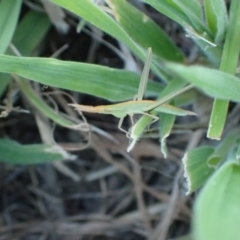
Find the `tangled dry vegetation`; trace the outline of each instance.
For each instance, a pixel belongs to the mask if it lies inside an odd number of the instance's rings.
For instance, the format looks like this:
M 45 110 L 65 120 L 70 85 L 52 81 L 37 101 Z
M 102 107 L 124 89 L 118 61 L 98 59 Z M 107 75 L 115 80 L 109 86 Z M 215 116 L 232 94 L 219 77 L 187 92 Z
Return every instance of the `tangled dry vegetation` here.
M 204 126 L 199 126 L 193 131 L 184 131 L 171 135 L 168 141 L 169 152 L 166 160 L 161 153 L 158 140 L 154 139 L 142 139 L 130 154 L 125 151 L 128 143 L 125 135 L 117 130 L 117 120 L 106 115 L 84 114 L 89 123 L 98 129 L 92 132 L 90 144 L 86 149 L 72 152 L 78 157 L 75 161 L 56 162 L 52 164 L 43 164 L 32 166 L 11 166 L 4 164 L 0 164 L 0 180 L 1 197 L 0 204 L 0 240 L 11 240 L 64 239 L 68 240 L 87 239 L 110 239 L 114 240 L 127 239 L 139 239 L 159 240 L 172 239 L 188 233 L 190 228 L 192 196 L 186 196 L 186 183 L 183 177 L 183 167 L 181 161 L 185 151 L 198 145 L 203 138 Z M 92 26 L 89 26 L 79 34 L 75 33 L 77 19 L 69 13 L 64 12 L 58 8 L 53 9 L 45 5 L 53 24 L 39 51 L 39 55 L 48 57 L 54 54 L 61 59 L 88 62 L 115 67 L 141 71 L 141 64 L 133 58 L 129 51 L 114 40 Z M 2 119 L 0 123 L 1 135 L 9 137 L 23 143 L 49 142 L 51 138 L 52 124 L 32 108 L 24 98 L 19 98 L 18 105 L 25 109 L 30 109 L 31 114 L 12 113 L 7 119 Z M 190 40 L 185 38 L 184 33 L 177 25 L 149 8 L 138 5 L 165 30 L 190 58 L 197 58 L 197 49 L 192 47 Z M 87 135 L 56 127 L 54 137 L 57 142 L 65 142 L 65 146 L 72 147 L 81 147 Z M 52 96 L 56 104 L 68 114 L 76 117 L 78 113 L 67 106 L 69 99 L 64 95 L 60 93 Z M 83 104 L 96 105 L 106 103 L 103 100 L 77 93 L 68 93 Z M 37 3 L 30 1 L 25 1 L 22 16 L 31 8 L 42 11 Z M 44 97 L 46 93 L 58 90 L 35 84 L 36 91 Z M 123 62 L 113 50 L 117 48 L 131 60 Z M 196 122 L 202 120 L 195 118 Z

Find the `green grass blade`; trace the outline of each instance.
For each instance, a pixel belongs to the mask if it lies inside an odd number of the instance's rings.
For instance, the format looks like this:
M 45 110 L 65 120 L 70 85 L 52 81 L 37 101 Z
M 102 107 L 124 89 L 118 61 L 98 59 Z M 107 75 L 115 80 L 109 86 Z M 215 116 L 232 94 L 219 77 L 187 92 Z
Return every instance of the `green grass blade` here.
M 0 98 L 6 89 L 11 80 L 11 76 L 8 74 L 4 73 L 0 73 Z
M 205 26 L 202 15 L 203 15 L 201 7 L 199 1 L 195 0 L 187 1 L 189 0 L 183 1 L 175 0 L 169 1 L 171 0 L 144 0 L 158 10 L 160 12 L 177 22 L 181 25 L 186 29 L 191 29 L 195 32 L 200 36 L 206 39 L 211 42 L 214 41 L 213 35 L 209 29 Z M 221 46 L 217 46 L 213 47 L 203 40 L 202 40 L 197 37 L 192 37 L 192 40 L 201 48 L 202 52 L 215 67 L 219 67 L 220 63 L 222 52 Z
M 187 194 L 189 194 L 193 192 L 203 185 L 206 181 L 212 174 L 215 170 L 215 168 L 208 166 L 207 161 L 214 152 L 214 148 L 208 147 L 201 147 L 190 150 L 186 153 L 185 154 L 182 160 L 184 165 L 184 176 L 186 177 L 188 185 L 188 190 Z
M 237 140 L 240 134 L 240 130 L 239 128 L 235 128 L 229 132 L 225 138 L 224 137 L 218 146 L 217 145 L 216 152 L 221 158 L 223 160 L 227 159 L 228 156 L 230 152 L 234 149 L 237 144 Z
M 190 24 L 197 32 L 201 33 L 204 31 L 206 31 L 206 27 L 204 25 L 203 13 L 201 5 L 198 0 L 190 0 L 192 1 L 187 0 L 183 0 L 181 1 L 177 0 L 173 0 L 173 1 L 181 10 L 189 19 Z
M 21 8 L 22 2 L 21 0 L 2 0 L 0 3 L 0 53 L 4 53 L 8 46 L 11 41 L 13 35 L 16 28 Z
M 194 226 L 193 231 L 196 240 L 202 240 L 211 239 L 224 240 L 229 239 L 234 240 L 238 240 L 240 235 L 239 221 L 240 211 L 240 190 L 239 186 L 240 182 L 240 165 L 233 162 L 228 162 L 221 167 L 209 180 L 201 192 L 197 200 L 194 211 L 194 220 L 193 224 Z
M 61 0 L 51 0 L 51 1 L 72 12 L 89 22 L 103 31 L 107 33 L 130 48 L 136 56 L 137 56 L 144 62 L 145 60 L 146 50 L 139 46 L 124 30 L 114 19 L 101 9 L 101 7 L 96 5 L 95 1 L 87 0 L 73 0 L 69 1 Z M 160 77 L 164 79 L 163 75 L 159 70 L 158 65 L 153 61 L 151 66 L 154 72 Z M 150 47 L 150 43 L 149 45 L 146 47 Z
M 231 100 L 236 102 L 240 102 L 240 82 L 238 78 L 232 75 L 218 70 L 206 68 L 201 66 L 186 66 L 178 64 L 169 63 L 165 63 L 164 66 L 170 70 L 173 73 L 182 79 L 187 81 L 191 83 L 202 90 L 210 96 L 215 98 Z
M 166 159 L 167 156 L 167 148 L 166 141 L 168 136 L 170 135 L 176 117 L 177 116 L 164 113 L 160 113 L 160 120 L 159 124 L 160 132 L 160 143 L 161 141 L 160 149 Z M 175 92 L 184 87 L 185 84 L 186 83 L 178 79 L 172 79 L 172 80 L 165 88 L 161 93 L 158 99 L 159 101 L 163 98 L 169 95 L 171 95 Z M 174 98 L 173 102 L 176 103 L 175 99 Z M 179 95 L 180 98 L 183 95 Z
M 51 25 L 50 21 L 46 15 L 32 11 L 29 11 L 22 20 L 17 28 L 13 38 L 13 43 L 22 55 L 30 55 L 33 50 L 37 47 L 47 32 Z M 27 81 L 21 79 L 20 83 L 19 81 L 20 88 L 32 104 L 37 108 L 44 114 L 52 120 L 62 126 L 71 128 L 75 125 L 73 123 L 67 120 L 57 113 L 52 109 L 40 98 L 37 95 L 30 86 Z M 7 53 L 11 54 L 11 50 L 8 50 Z M 28 38 L 25 36 L 28 35 Z
M 221 142 L 216 148 L 208 147 L 210 146 L 196 148 L 191 150 L 186 153 L 183 159 L 184 169 L 185 167 L 185 174 L 184 174 L 187 179 L 188 185 L 188 190 L 187 194 L 194 192 L 196 190 L 203 185 L 206 181 L 218 167 L 222 162 L 226 160 L 229 153 L 235 148 L 236 144 L 236 140 L 240 133 L 240 129 L 236 128 L 231 131 Z
M 28 13 L 24 15 L 24 17 L 18 25 L 13 37 L 12 42 L 14 45 L 22 55 L 30 55 L 32 52 L 41 41 L 50 27 L 50 22 L 48 18 L 45 14 L 38 13 L 34 11 L 29 11 Z M 8 74 L 4 73 L 0 73 L 0 97 L 4 91 L 11 80 L 11 76 Z M 11 50 L 7 48 L 6 54 L 12 54 Z
M 121 26 L 132 39 L 139 45 L 143 48 L 146 49 L 151 46 L 153 53 L 160 57 L 170 61 L 183 62 L 184 60 L 184 56 L 182 52 L 177 47 L 159 27 L 149 18 L 126 1 L 124 0 L 107 0 L 113 11 L 115 17 Z M 141 31 L 138 30 L 141 29 Z M 161 39 L 161 41 L 158 40 Z
M 63 0 L 50 0 L 54 3 L 76 14 L 100 29 L 117 39 L 126 45 L 139 57 L 140 57 L 143 61 L 145 56 L 144 51 L 140 50 L 138 46 L 136 44 L 131 38 L 119 25 L 115 20 L 94 3 L 94 1 L 86 0 L 80 0 L 82 1 L 76 0 L 67 1 Z
M 81 63 L 66 61 L 62 61 L 50 58 L 17 57 L 4 55 L 0 55 L 0 72 L 11 73 L 36 81 L 45 85 L 57 87 L 65 89 L 87 93 L 113 101 L 122 101 L 133 98 L 137 91 L 140 77 L 136 74 L 132 72 L 109 68 L 92 64 Z M 162 88 L 157 84 L 153 82 L 149 82 L 148 86 L 149 86 L 147 94 L 151 95 L 158 94 Z
M 160 0 L 162 1 L 156 0 L 145 0 L 145 2 L 146 2 L 152 6 L 154 8 L 160 12 L 178 23 L 183 26 L 185 26 L 186 23 L 189 23 L 189 19 L 182 11 L 180 7 L 176 5 L 173 1 L 165 0 Z
M 21 0 L 2 0 L 0 3 L 0 53 L 4 53 L 12 39 L 17 23 L 19 16 L 20 11 L 22 2 Z M 10 75 L 0 73 L 0 97 L 5 90 L 11 79 Z
M 224 40 L 226 31 L 227 30 L 228 20 L 227 12 L 226 8 L 226 4 L 224 0 L 204 0 L 204 4 L 205 14 L 208 26 L 212 33 L 214 37 L 214 42 L 220 43 L 220 42 Z
M 22 145 L 14 141 L 7 139 L 0 139 L 0 150 L 1 154 L 0 158 L 0 162 L 4 162 L 10 164 L 33 164 L 50 162 L 58 160 L 71 159 L 71 160 L 75 159 L 75 156 L 69 154 L 60 147 L 55 145 L 43 144 L 38 144 Z
M 208 129 L 207 136 L 209 138 L 217 140 L 221 140 L 221 138 L 224 128 L 227 116 L 228 109 L 229 105 L 229 101 L 228 100 L 224 100 L 218 99 L 214 101 L 211 115 Z
M 161 151 L 166 159 L 167 155 L 167 147 L 166 142 L 167 138 L 170 134 L 172 130 L 175 120 L 176 116 L 174 115 L 167 114 L 161 113 L 160 116 L 160 137 L 161 147 Z
M 131 49 L 135 55 L 139 57 L 144 62 L 146 53 L 145 55 L 146 50 L 139 46 L 125 30 L 107 13 L 102 10 L 104 9 L 97 5 L 97 1 L 85 0 L 77 1 L 79 0 L 64 1 L 66 0 L 51 0 L 51 1 L 68 10 L 74 13 L 87 21 L 115 38 L 119 41 L 123 43 Z M 167 77 L 163 74 L 158 65 L 159 59 L 155 56 L 152 62 L 151 67 L 158 77 L 162 78 L 164 81 L 168 82 Z M 150 43 L 149 45 L 146 47 L 149 47 Z M 111 9 L 110 10 L 111 13 Z
M 22 79 L 18 81 L 18 83 L 22 92 L 24 93 L 31 103 L 33 105 L 38 109 L 45 115 L 52 120 L 58 124 L 64 127 L 70 128 L 74 128 L 74 127 L 76 124 L 62 117 L 61 116 L 60 114 L 56 112 L 47 105 L 34 91 L 31 87 L 28 81 Z
M 17 28 L 13 37 L 13 43 L 20 53 L 24 56 L 29 56 L 36 48 L 39 45 L 49 29 L 51 25 L 51 23 L 47 15 L 33 11 L 29 11 L 28 13 L 24 15 L 24 17 L 19 24 Z M 7 54 L 11 54 L 11 50 L 7 50 Z
M 144 1 L 150 4 L 150 5 L 160 12 L 178 23 L 185 28 L 187 24 L 188 25 L 192 27 L 197 29 L 198 31 L 202 32 L 205 27 L 203 27 L 203 23 L 201 24 L 202 15 L 202 11 L 197 1 L 195 0 L 188 1 L 184 1 L 160 0 L 162 1 L 156 0 L 146 0 Z
M 153 120 L 153 118 L 149 116 L 143 115 L 134 125 L 131 129 L 130 134 L 130 143 L 127 149 L 127 152 L 130 152 L 134 147 L 137 142 L 140 138 L 144 132 L 145 129 L 150 125 Z M 149 113 L 152 114 L 153 114 L 153 112 Z
M 238 0 L 231 1 L 230 14 L 228 29 L 222 57 L 220 66 L 220 70 L 231 74 L 235 75 L 236 70 L 237 66 L 240 47 L 240 13 L 239 15 L 240 9 L 240 1 Z M 223 131 L 227 114 L 229 102 L 216 99 L 214 103 L 209 126 L 208 133 L 208 137 L 214 139 L 220 139 Z M 232 88 L 234 87 L 233 83 L 229 81 L 228 85 Z M 239 87 L 234 90 L 239 92 Z M 234 99 L 228 98 L 232 101 Z M 221 115 L 219 114 L 221 111 Z

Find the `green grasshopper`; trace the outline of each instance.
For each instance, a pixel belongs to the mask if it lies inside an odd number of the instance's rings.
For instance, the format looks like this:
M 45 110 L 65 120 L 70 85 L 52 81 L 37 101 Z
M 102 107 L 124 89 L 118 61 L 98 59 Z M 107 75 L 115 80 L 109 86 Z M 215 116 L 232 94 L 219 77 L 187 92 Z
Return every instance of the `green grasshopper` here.
M 150 67 L 152 52 L 151 48 L 148 48 L 148 52 L 147 56 L 146 61 L 141 77 L 137 96 L 133 100 L 115 104 L 95 106 L 90 106 L 75 104 L 68 104 L 71 106 L 81 111 L 85 112 L 105 114 L 111 114 L 118 118 L 120 118 L 118 126 L 119 129 L 129 135 L 129 132 L 122 128 L 123 119 L 128 115 L 132 118 L 134 114 L 140 114 L 149 116 L 153 119 L 153 123 L 159 119 L 157 116 L 150 114 L 150 111 L 162 112 L 166 113 L 180 116 L 191 115 L 196 115 L 194 112 L 188 111 L 165 103 L 165 102 L 182 93 L 194 87 L 189 85 L 173 93 L 168 95 L 162 99 L 158 101 L 150 100 L 143 100 L 143 97 L 146 90 L 148 78 Z

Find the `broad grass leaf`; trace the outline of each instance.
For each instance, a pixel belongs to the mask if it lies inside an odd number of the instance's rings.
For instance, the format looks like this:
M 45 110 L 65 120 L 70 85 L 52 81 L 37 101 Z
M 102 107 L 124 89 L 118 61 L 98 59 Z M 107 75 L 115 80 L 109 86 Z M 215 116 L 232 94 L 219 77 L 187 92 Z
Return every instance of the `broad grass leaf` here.
M 233 128 L 222 140 L 216 148 L 215 153 L 216 154 L 221 157 L 221 161 L 224 160 L 226 160 L 229 154 L 237 145 L 237 140 L 239 137 L 240 133 L 240 129 L 238 126 L 237 128 Z
M 166 141 L 172 130 L 176 116 L 164 113 L 160 113 L 160 121 L 159 125 L 160 131 L 160 149 L 166 159 L 167 156 L 167 148 Z M 169 94 L 173 93 L 178 90 L 185 86 L 185 82 L 177 78 L 174 78 L 165 88 L 161 93 L 160 97 L 157 99 L 160 100 Z M 182 104 L 187 100 L 189 100 L 189 98 L 186 99 L 183 97 L 186 93 L 176 96 L 172 102 L 174 102 L 174 105 L 178 105 L 178 106 Z
M 189 194 L 193 192 L 203 185 L 203 184 L 215 170 L 215 168 L 208 165 L 208 160 L 210 156 L 215 152 L 214 148 L 208 147 L 199 147 L 186 152 L 183 158 L 184 170 L 184 176 L 186 177 L 188 185 L 188 189 L 187 194 Z
M 54 3 L 74 13 L 78 16 L 81 17 L 98 28 L 110 35 L 130 48 L 136 56 L 137 56 L 143 61 L 145 61 L 146 50 L 137 44 L 127 32 L 107 13 L 103 9 L 102 7 L 97 5 L 97 1 L 85 0 L 73 0 L 69 1 L 61 0 L 50 0 Z M 154 72 L 160 77 L 164 79 L 163 74 L 159 70 L 158 64 L 154 61 L 152 61 L 151 67 Z M 150 44 L 146 47 L 150 47 L 151 43 Z
M 76 124 L 69 120 L 61 116 L 60 113 L 55 111 L 46 104 L 36 93 L 31 87 L 31 86 L 27 80 L 22 79 L 18 81 L 18 85 L 19 84 L 21 90 L 25 95 L 33 106 L 34 106 L 39 110 L 46 116 L 58 124 L 64 127 L 72 129 L 76 128 Z
M 229 106 L 229 100 L 217 99 L 216 98 L 213 104 L 209 125 L 208 126 L 207 137 L 211 139 L 220 140 L 222 136 L 224 130 L 225 122 L 227 117 Z
M 13 39 L 13 43 L 21 54 L 26 55 L 30 55 L 41 42 L 50 27 L 50 22 L 47 15 L 39 13 L 33 11 L 29 11 L 24 17 L 21 21 L 16 30 Z M 21 79 L 20 83 L 19 81 L 20 88 L 25 95 L 33 105 L 49 118 L 58 124 L 64 127 L 73 128 L 76 124 L 64 118 L 58 113 L 52 109 L 36 94 L 27 81 Z M 10 74 L 2 73 L 0 75 L 3 81 L 5 79 L 5 87 L 10 82 L 11 78 Z M 13 54 L 9 48 L 6 53 L 9 54 Z M 26 35 L 28 36 L 26 39 Z M 1 89 L 2 91 L 5 89 Z
M 13 41 L 12 41 L 14 45 L 18 50 L 21 54 L 23 56 L 27 56 L 31 55 L 31 54 L 41 42 L 45 36 L 51 25 L 51 23 L 47 15 L 42 13 L 39 13 L 35 11 L 29 11 L 29 12 L 25 14 L 23 19 L 20 22 L 15 32 L 13 37 Z M 9 50 L 5 53 L 10 55 L 13 51 Z
M 54 3 L 74 13 L 105 32 L 109 34 L 126 45 L 139 57 L 143 60 L 144 60 L 144 53 L 136 44 L 126 32 L 122 29 L 120 25 L 99 6 L 92 1 L 90 0 L 80 0 L 82 1 L 76 0 L 67 1 L 63 0 L 50 0 Z
M 227 12 L 226 8 L 226 4 L 224 0 L 204 0 L 204 4 L 205 14 L 208 26 L 212 33 L 214 37 L 214 41 L 218 43 L 224 40 L 226 31 L 227 30 L 228 20 Z
M 21 8 L 22 2 L 21 0 L 2 0 L 0 3 L 0 53 L 4 53 L 12 39 L 14 32 L 16 28 Z M 5 90 L 11 79 L 9 75 L 0 73 L 0 97 Z
M 223 53 L 221 59 L 221 63 L 219 69 L 230 74 L 235 75 L 237 67 L 239 61 L 240 41 L 240 13 L 239 15 L 240 9 L 240 0 L 232 0 L 231 3 L 229 13 L 229 25 L 228 23 L 226 38 L 224 44 Z M 212 111 L 208 132 L 208 137 L 215 139 L 220 139 L 223 131 L 227 114 L 229 102 L 229 99 L 225 100 L 219 99 L 215 99 Z M 228 86 L 235 87 L 235 86 L 231 81 Z M 234 90 L 239 91 L 238 87 Z M 219 114 L 221 111 L 221 115 Z M 221 2 L 223 1 L 218 1 Z
M 160 12 L 178 23 L 185 28 L 187 24 L 189 26 L 190 26 L 200 32 L 201 32 L 205 29 L 204 24 L 202 20 L 203 16 L 202 15 L 202 10 L 200 5 L 197 0 L 190 0 L 192 1 L 185 0 L 181 1 L 173 0 L 146 0 L 144 1 L 150 4 L 150 5 Z
M 226 160 L 229 154 L 235 147 L 237 142 L 236 140 L 239 136 L 240 132 L 240 128 L 236 128 L 229 132 L 225 137 L 220 143 L 219 145 L 214 148 L 208 146 L 204 146 L 193 149 L 186 152 L 184 156 L 183 161 L 185 172 L 185 177 L 187 178 L 188 186 L 188 190 L 187 194 L 191 193 L 195 191 L 205 183 L 208 178 L 212 175 L 222 162 Z
M 196 240 L 202 240 L 211 239 L 224 240 L 229 239 L 234 240 L 238 240 L 240 235 L 239 221 L 240 209 L 240 186 L 240 165 L 235 162 L 230 161 L 223 165 L 209 180 L 203 189 L 198 197 L 194 210 L 193 229 L 194 236 Z
M 14 45 L 22 55 L 27 56 L 31 54 L 41 42 L 46 33 L 50 27 L 50 22 L 47 16 L 44 14 L 33 11 L 29 11 L 29 12 L 25 14 L 23 18 L 18 25 L 15 32 L 13 37 L 12 42 Z M 12 77 L 8 74 L 4 73 L 0 73 L 0 97 L 10 82 Z M 12 51 L 8 48 L 6 52 L 6 54 L 12 55 Z
M 21 8 L 22 2 L 21 0 L 2 0 L 0 3 L 0 53 L 4 53 L 8 46 L 11 41 L 13 35 L 16 28 Z
M 150 46 L 152 49 L 154 54 L 158 55 L 158 56 L 167 60 L 179 62 L 184 62 L 184 56 L 182 52 L 177 47 L 159 27 L 147 16 L 138 10 L 125 0 L 107 0 L 108 4 L 110 5 L 113 10 L 115 18 L 126 32 L 137 44 L 146 49 Z M 141 29 L 141 31 L 138 30 Z M 161 41 L 158 40 L 161 39 Z
M 1 154 L 0 158 L 0 162 L 4 162 L 10 164 L 33 164 L 50 162 L 58 160 L 70 159 L 72 160 L 76 158 L 74 155 L 69 154 L 59 146 L 46 144 L 32 144 L 22 145 L 14 141 L 7 139 L 0 139 L 0 150 Z
M 67 61 L 63 61 L 50 58 L 19 57 L 0 55 L 0 59 L 1 63 L 0 68 L 0 72 L 13 73 L 46 85 L 80 92 L 90 94 L 113 101 L 122 101 L 133 98 L 137 91 L 139 83 L 140 77 L 136 74 L 130 71 L 126 71 L 90 64 Z M 153 82 L 149 82 L 147 95 L 151 95 L 158 94 L 162 90 L 161 86 Z
M 192 1 L 186 0 L 181 0 L 183 1 L 176 0 L 172 0 L 181 10 L 189 19 L 190 26 L 192 26 L 197 32 L 201 33 L 206 30 L 206 29 L 203 16 L 203 12 L 202 7 L 198 0 L 190 0 Z
M 203 15 L 201 7 L 197 0 L 191 1 L 186 0 L 182 1 L 176 0 L 144 0 L 148 3 L 161 13 L 167 16 L 181 25 L 184 29 L 192 28 L 197 34 L 201 35 L 205 32 L 209 33 L 210 31 L 205 25 L 203 19 L 202 14 Z M 203 40 L 193 36 L 192 40 L 201 48 L 202 52 L 215 67 L 219 66 L 222 53 L 221 47 L 213 47 Z M 187 15 L 186 12 L 191 13 Z
M 187 23 L 189 23 L 189 19 L 184 13 L 178 5 L 176 5 L 176 3 L 170 0 L 160 0 L 162 1 L 156 0 L 145 0 L 145 2 L 146 2 L 156 9 L 158 11 L 170 18 L 178 23 L 183 26 Z
M 236 77 L 230 74 L 221 71 L 200 66 L 186 66 L 178 64 L 170 63 L 165 63 L 164 66 L 168 69 L 174 74 L 184 80 L 193 84 L 202 90 L 211 97 L 220 99 L 231 100 L 236 102 L 240 102 L 240 80 Z

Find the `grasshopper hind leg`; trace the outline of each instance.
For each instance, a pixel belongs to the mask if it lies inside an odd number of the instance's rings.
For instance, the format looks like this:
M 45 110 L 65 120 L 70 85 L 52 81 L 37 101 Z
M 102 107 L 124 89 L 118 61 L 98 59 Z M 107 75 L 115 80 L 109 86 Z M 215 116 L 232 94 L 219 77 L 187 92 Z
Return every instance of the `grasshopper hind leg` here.
M 127 137 L 129 134 L 129 132 L 122 128 L 123 121 L 125 117 L 121 118 L 120 119 L 118 125 L 118 129 L 123 132 L 126 133 Z
M 129 138 L 130 138 L 131 130 L 132 127 L 131 128 L 130 127 L 128 131 L 122 128 L 122 124 L 123 124 L 124 117 L 122 118 L 120 118 L 118 125 L 118 129 L 123 132 L 127 134 L 125 135 Z M 128 115 L 130 116 L 132 126 L 133 126 L 134 125 L 134 121 L 133 116 L 132 114 Z

